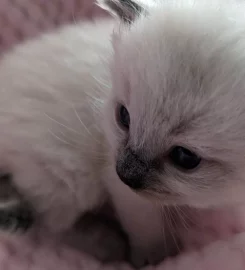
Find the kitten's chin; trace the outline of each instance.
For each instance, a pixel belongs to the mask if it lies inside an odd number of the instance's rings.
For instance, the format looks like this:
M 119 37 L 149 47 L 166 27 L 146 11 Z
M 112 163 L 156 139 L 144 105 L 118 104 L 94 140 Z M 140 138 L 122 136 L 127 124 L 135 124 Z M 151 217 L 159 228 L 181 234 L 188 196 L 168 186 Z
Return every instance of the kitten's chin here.
M 135 193 L 144 198 L 154 203 L 156 203 L 167 206 L 187 206 L 193 208 L 205 209 L 212 208 L 218 208 L 223 205 L 221 203 L 218 207 L 216 203 L 212 204 L 206 200 L 197 201 L 199 200 L 192 200 L 188 197 L 182 196 L 178 194 L 167 192 L 158 193 L 150 190 L 143 190 L 141 191 L 134 191 Z
M 187 203 L 184 203 L 179 195 L 176 195 L 169 192 L 160 193 L 154 192 L 150 190 L 145 189 L 140 191 L 133 190 L 137 195 L 155 203 L 159 203 L 162 205 L 167 205 L 171 206 L 176 205 L 184 205 Z

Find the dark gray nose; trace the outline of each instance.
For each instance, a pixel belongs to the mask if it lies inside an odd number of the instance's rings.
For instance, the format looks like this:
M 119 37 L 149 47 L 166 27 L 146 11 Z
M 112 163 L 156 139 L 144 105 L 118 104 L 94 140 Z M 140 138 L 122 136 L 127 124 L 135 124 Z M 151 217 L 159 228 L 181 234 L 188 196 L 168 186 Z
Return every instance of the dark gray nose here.
M 116 165 L 116 171 L 120 179 L 127 185 L 131 188 L 136 190 L 145 188 L 145 182 L 146 176 L 149 170 L 149 165 L 145 162 L 135 153 L 130 149 L 126 149 L 123 153 L 120 154 Z

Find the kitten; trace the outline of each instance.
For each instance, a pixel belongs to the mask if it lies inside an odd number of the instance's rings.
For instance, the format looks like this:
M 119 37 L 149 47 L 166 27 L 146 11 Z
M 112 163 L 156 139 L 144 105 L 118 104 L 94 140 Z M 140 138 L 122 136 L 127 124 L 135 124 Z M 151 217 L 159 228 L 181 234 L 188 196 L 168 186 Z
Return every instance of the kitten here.
M 164 237 L 169 237 L 158 202 L 170 206 L 186 205 L 199 208 L 210 208 L 243 203 L 244 194 L 243 143 L 244 126 L 243 89 L 244 23 L 243 6 L 231 1 L 208 4 L 203 1 L 166 1 L 149 6 L 131 1 L 106 1 L 99 3 L 121 19 L 119 25 L 113 20 L 69 27 L 20 46 L 3 58 L 0 67 L 1 103 L 0 123 L 2 174 L 11 174 L 11 183 L 21 195 L 20 205 L 26 201 L 31 205 L 42 222 L 55 230 L 64 230 L 70 227 L 82 213 L 100 206 L 104 200 L 111 200 L 121 223 L 128 236 L 131 247 L 131 259 L 135 265 L 158 262 L 171 251 Z M 111 82 L 108 66 L 101 58 L 110 60 L 112 78 Z M 113 33 L 112 47 L 109 39 L 114 29 L 118 29 Z

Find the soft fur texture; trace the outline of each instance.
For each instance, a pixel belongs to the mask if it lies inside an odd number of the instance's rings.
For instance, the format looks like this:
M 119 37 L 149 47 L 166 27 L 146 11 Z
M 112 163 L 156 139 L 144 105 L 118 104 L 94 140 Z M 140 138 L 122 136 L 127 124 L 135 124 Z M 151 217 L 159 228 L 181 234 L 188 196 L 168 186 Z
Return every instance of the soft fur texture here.
M 112 201 L 122 225 L 129 237 L 133 262 L 138 265 L 156 262 L 172 252 L 171 245 L 178 249 L 178 240 L 183 247 L 201 248 L 219 239 L 227 240 L 235 234 L 244 231 L 244 209 L 243 205 L 244 187 L 243 156 L 244 82 L 244 52 L 245 44 L 241 38 L 244 32 L 243 6 L 238 8 L 234 2 L 220 6 L 210 5 L 197 1 L 168 1 L 156 7 L 144 7 L 142 15 L 127 9 L 127 21 L 113 34 L 113 50 L 109 39 L 117 23 L 111 20 L 100 22 L 96 25 L 86 24 L 66 28 L 57 33 L 43 36 L 39 40 L 22 45 L 3 58 L 0 67 L 1 101 L 0 125 L 2 170 L 13 174 L 13 183 L 24 199 L 31 203 L 40 221 L 54 230 L 66 230 L 83 213 L 99 206 L 108 198 Z M 123 158 L 124 152 L 129 147 L 146 162 L 160 157 L 161 172 L 157 171 L 147 179 L 145 188 L 138 195 L 119 180 L 115 169 L 117 161 Z M 166 156 L 172 145 L 182 145 L 198 153 L 203 158 L 199 168 L 187 174 L 174 167 Z M 118 103 L 123 103 L 129 111 L 131 118 L 129 136 L 117 123 L 117 113 Z M 112 86 L 106 62 L 112 58 Z M 169 207 L 164 208 L 145 198 L 146 196 Z M 172 235 L 168 233 L 168 222 L 176 228 Z M 101 118 L 105 102 L 108 98 L 106 114 Z M 123 1 L 115 3 L 124 11 Z M 212 209 L 197 211 L 189 207 Z M 163 225 L 162 211 L 167 216 Z M 225 246 L 233 246 L 232 242 L 226 242 Z M 192 234 L 195 241 L 189 244 Z M 186 240 L 185 226 L 189 234 Z
M 100 78 L 104 72 L 104 66 L 101 61 L 101 55 L 108 54 L 109 41 L 108 37 L 112 25 L 101 22 L 94 26 L 85 23 L 81 30 L 80 26 L 73 26 L 58 33 L 45 36 L 36 41 L 28 43 L 19 47 L 13 52 L 1 59 L 0 73 L 1 89 L 1 147 L 2 156 L 1 169 L 12 173 L 14 185 L 18 188 L 19 192 L 29 198 L 38 214 L 44 215 L 41 219 L 56 231 L 69 227 L 77 218 L 79 213 L 92 208 L 97 204 L 101 204 L 102 195 L 101 174 L 106 154 L 103 149 L 103 140 L 97 127 L 99 113 L 95 111 L 101 107 L 103 95 Z M 82 51 L 82 61 L 76 52 Z M 24 167 L 29 168 L 23 171 Z
M 244 176 L 243 161 L 244 125 L 245 109 L 241 100 L 245 97 L 244 86 L 244 45 L 243 41 L 244 29 L 244 4 L 240 7 L 233 3 L 212 4 L 199 1 L 169 1 L 165 3 L 148 9 L 148 15 L 138 16 L 131 26 L 121 27 L 120 32 L 114 35 L 114 43 L 115 55 L 113 65 L 113 92 L 107 115 L 109 139 L 118 160 L 124 154 L 125 148 L 129 147 L 144 160 L 153 160 L 160 157 L 159 161 L 164 169 L 149 176 L 155 181 L 146 180 L 147 185 L 144 191 L 168 204 L 185 204 L 196 207 L 210 207 L 244 202 Z M 168 158 L 168 153 L 174 145 L 181 145 L 193 151 L 203 158 L 199 168 L 190 173 L 186 173 L 173 166 Z M 128 109 L 131 119 L 129 134 L 125 134 L 118 126 L 111 111 L 111 106 L 116 111 L 117 103 L 123 103 Z
M 125 16 L 131 19 L 130 23 L 122 25 L 113 37 L 114 55 L 112 66 L 113 91 L 108 105 L 105 119 L 107 136 L 111 145 L 113 162 L 124 160 L 125 175 L 137 175 L 142 168 L 142 164 L 147 165 L 157 163 L 157 168 L 150 169 L 143 175 L 144 185 L 137 193 L 169 206 L 173 221 L 180 231 L 180 241 L 185 249 L 189 238 L 181 227 L 190 226 L 192 231 L 197 231 L 195 247 L 204 245 L 216 239 L 225 239 L 234 233 L 244 230 L 244 168 L 243 163 L 244 125 L 245 109 L 242 101 L 245 97 L 244 70 L 245 61 L 244 57 L 245 45 L 243 40 L 245 19 L 243 13 L 245 4 L 234 1 L 213 1 L 211 5 L 205 1 L 166 1 L 148 7 L 144 4 L 143 13 L 130 6 L 130 1 L 111 1 L 122 10 L 117 13 L 120 17 L 126 8 Z M 168 154 L 175 145 L 184 147 L 198 154 L 202 159 L 200 165 L 194 170 L 186 172 L 173 165 Z M 121 128 L 117 118 L 118 104 L 123 104 L 128 110 L 130 117 L 129 131 Z M 198 214 L 192 207 L 212 210 L 200 210 Z M 126 164 L 130 156 L 132 166 Z M 184 212 L 184 221 L 180 220 Z M 216 228 L 216 234 L 211 230 Z M 170 209 L 173 205 L 177 209 Z M 200 220 L 201 215 L 206 217 Z M 140 233 L 135 231 L 134 236 Z M 117 193 L 113 191 L 112 196 Z
M 13 175 L 13 181 L 14 185 L 26 200 L 31 203 L 40 222 L 55 231 L 59 230 L 63 231 L 71 227 L 77 218 L 84 212 L 100 206 L 108 193 L 112 193 L 117 198 L 113 203 L 124 224 L 124 228 L 132 238 L 132 244 L 137 251 L 143 245 L 142 253 L 152 254 L 149 259 L 153 262 L 162 256 L 164 245 L 160 209 L 150 202 L 140 197 L 126 187 L 118 178 L 109 158 L 107 143 L 101 133 L 100 114 L 110 91 L 109 71 L 105 63 L 111 56 L 112 52 L 110 42 L 114 21 L 107 21 L 90 24 L 84 23 L 80 25 L 68 27 L 56 33 L 45 35 L 38 40 L 29 42 L 20 46 L 1 60 L 0 70 L 2 115 L 0 121 L 3 139 L 1 148 L 4 158 L 2 167 Z M 159 255 L 146 250 L 151 242 Z M 23 170 L 27 165 L 29 170 Z M 103 191 L 105 185 L 107 192 Z

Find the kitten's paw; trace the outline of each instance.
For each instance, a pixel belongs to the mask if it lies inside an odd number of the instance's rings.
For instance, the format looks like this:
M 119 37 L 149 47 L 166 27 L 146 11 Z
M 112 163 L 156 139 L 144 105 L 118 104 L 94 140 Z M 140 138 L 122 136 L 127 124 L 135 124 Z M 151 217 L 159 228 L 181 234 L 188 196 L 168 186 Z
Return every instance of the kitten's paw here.
M 11 232 L 22 231 L 26 231 L 32 225 L 34 221 L 33 214 L 29 207 L 25 204 L 17 206 L 16 206 L 12 208 L 1 209 L 0 212 L 0 229 L 3 230 Z
M 29 205 L 23 201 L 19 193 L 13 184 L 12 174 L 0 170 L 0 230 L 6 230 L 4 231 L 14 232 L 18 230 L 24 231 L 28 229 L 32 225 L 33 221 L 33 214 Z

